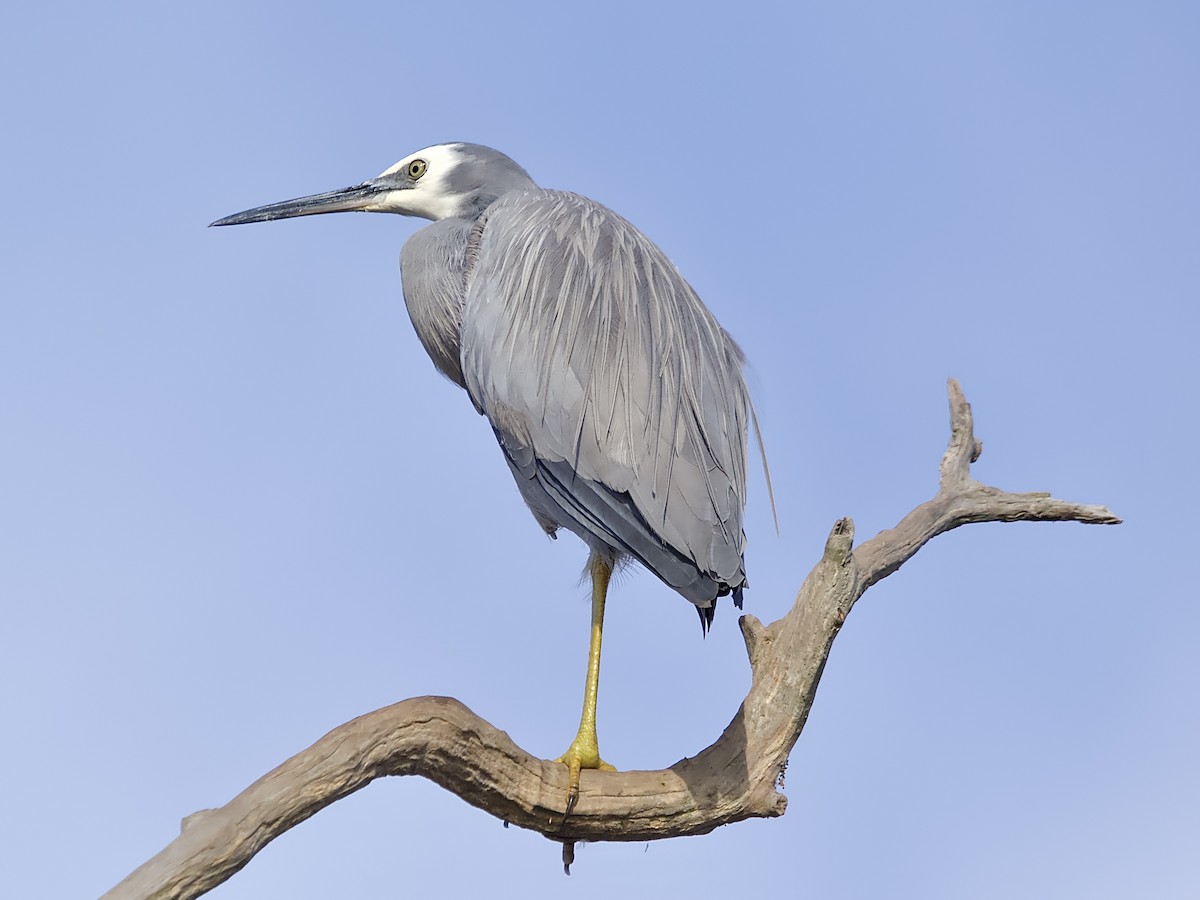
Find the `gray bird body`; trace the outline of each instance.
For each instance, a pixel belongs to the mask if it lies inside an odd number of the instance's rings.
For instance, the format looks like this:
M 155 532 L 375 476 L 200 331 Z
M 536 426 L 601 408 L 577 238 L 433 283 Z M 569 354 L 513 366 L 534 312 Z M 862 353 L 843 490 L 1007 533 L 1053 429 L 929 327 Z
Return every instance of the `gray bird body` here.
M 582 537 L 594 550 L 632 555 L 689 600 L 708 609 L 719 594 L 740 589 L 746 579 L 742 563 L 747 397 L 741 374 L 741 353 L 662 252 L 624 219 L 593 201 L 572 194 L 538 190 L 503 195 L 476 222 L 472 235 L 478 244 L 466 279 L 460 351 L 466 387 L 478 410 L 490 420 L 526 502 L 548 533 L 562 526 Z
M 467 391 L 477 410 L 488 418 L 525 502 L 547 534 L 567 528 L 611 563 L 633 556 L 698 608 L 703 623 L 711 622 L 715 598 L 732 592 L 738 605 L 745 585 L 743 524 L 749 398 L 742 374 L 743 354 L 661 250 L 628 222 L 602 205 L 575 194 L 541 189 L 508 157 L 480 145 L 452 144 L 425 149 L 357 188 L 264 207 L 220 221 L 225 224 L 348 209 L 407 213 L 436 220 L 408 239 L 401 252 L 402 290 L 416 334 L 438 370 Z M 438 166 L 434 188 L 419 181 Z

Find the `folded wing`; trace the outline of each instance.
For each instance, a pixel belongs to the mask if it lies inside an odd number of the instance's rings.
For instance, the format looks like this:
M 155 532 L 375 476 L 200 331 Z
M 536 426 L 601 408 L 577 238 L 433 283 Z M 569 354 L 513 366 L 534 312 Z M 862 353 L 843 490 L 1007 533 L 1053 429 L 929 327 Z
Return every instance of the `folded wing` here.
M 506 195 L 490 207 L 470 238 L 461 350 L 463 378 L 475 405 L 490 421 L 527 502 L 546 530 L 565 526 L 596 547 L 609 547 L 634 556 L 693 603 L 706 608 L 717 595 L 740 592 L 746 578 L 742 562 L 748 396 L 742 376 L 743 355 L 661 250 L 621 217 L 591 200 L 563 192 L 533 191 Z

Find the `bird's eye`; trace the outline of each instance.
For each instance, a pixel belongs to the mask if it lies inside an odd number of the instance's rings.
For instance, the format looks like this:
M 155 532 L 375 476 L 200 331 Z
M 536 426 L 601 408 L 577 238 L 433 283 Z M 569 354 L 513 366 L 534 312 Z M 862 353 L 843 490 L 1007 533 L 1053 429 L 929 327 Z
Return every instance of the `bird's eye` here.
M 410 162 L 407 167 L 407 172 L 410 178 L 414 180 L 418 179 L 423 176 L 427 169 L 427 164 L 425 160 L 421 159 L 417 159 Z

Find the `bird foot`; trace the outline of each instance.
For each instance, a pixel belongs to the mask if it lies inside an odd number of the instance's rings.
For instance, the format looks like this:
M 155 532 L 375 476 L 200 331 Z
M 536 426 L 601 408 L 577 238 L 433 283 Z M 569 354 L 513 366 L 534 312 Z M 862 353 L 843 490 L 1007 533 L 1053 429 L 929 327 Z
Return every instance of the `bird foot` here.
M 595 738 L 589 740 L 580 734 L 565 753 L 553 761 L 567 765 L 569 773 L 569 782 L 563 819 L 570 815 L 578 799 L 581 769 L 592 769 L 613 772 L 618 771 L 615 767 L 600 758 Z

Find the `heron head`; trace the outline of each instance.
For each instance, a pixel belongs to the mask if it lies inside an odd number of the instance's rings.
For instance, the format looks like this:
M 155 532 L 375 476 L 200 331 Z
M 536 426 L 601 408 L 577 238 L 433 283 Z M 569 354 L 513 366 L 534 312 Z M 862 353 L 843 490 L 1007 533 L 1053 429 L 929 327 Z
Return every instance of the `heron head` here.
M 215 221 L 212 225 L 221 226 L 327 213 L 351 211 L 382 212 L 422 217 L 433 221 L 455 217 L 475 217 L 502 195 L 511 191 L 534 188 L 535 184 L 525 170 L 504 154 L 482 145 L 462 143 L 432 145 L 405 157 L 376 177 L 351 187 L 253 208 Z

